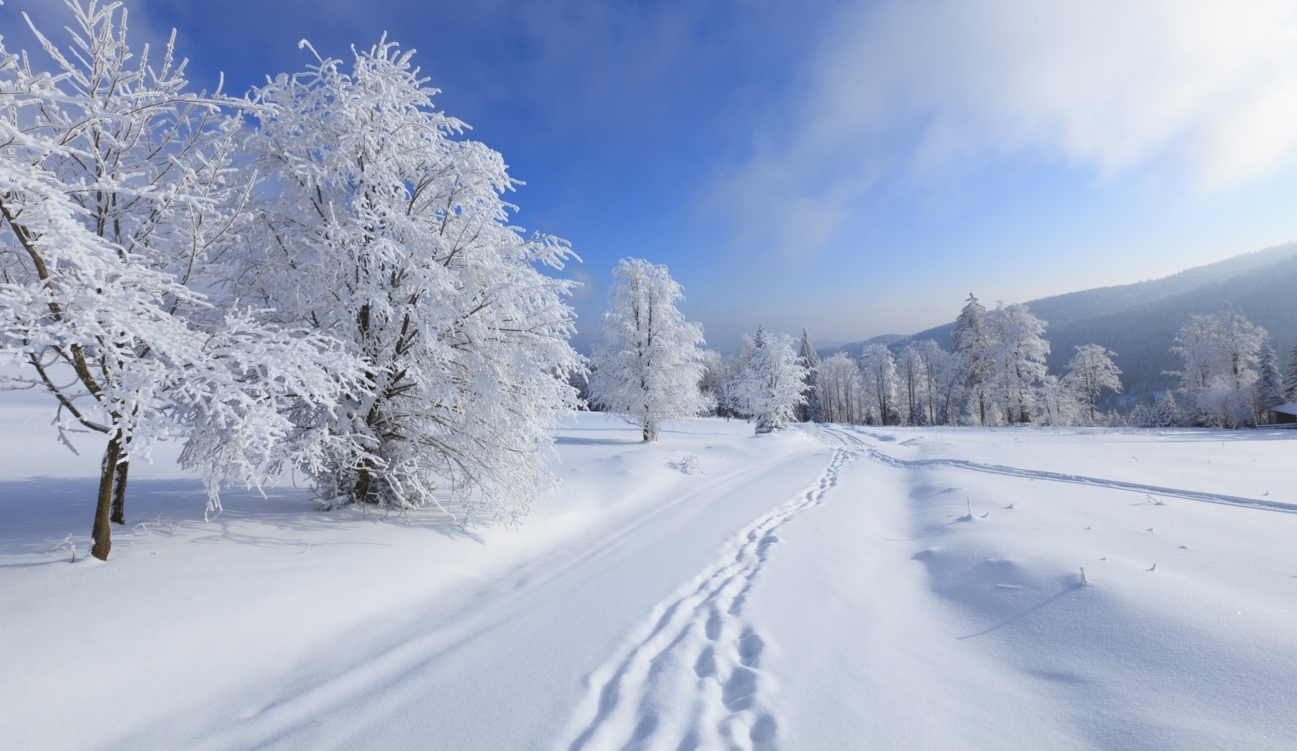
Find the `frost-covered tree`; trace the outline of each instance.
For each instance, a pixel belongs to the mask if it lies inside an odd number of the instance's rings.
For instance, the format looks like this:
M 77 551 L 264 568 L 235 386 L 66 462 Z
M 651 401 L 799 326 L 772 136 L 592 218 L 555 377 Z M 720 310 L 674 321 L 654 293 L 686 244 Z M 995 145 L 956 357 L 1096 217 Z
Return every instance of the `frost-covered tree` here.
M 899 423 L 899 417 L 896 413 L 897 372 L 894 359 L 887 345 L 875 344 L 864 347 L 860 359 L 860 368 L 870 414 L 876 424 L 886 425 Z
M 1073 388 L 1088 408 L 1088 416 L 1091 423 L 1095 422 L 1095 404 L 1098 394 L 1105 388 L 1121 394 L 1122 386 L 1120 379 L 1121 371 L 1111 359 L 1116 354 L 1097 344 L 1090 344 L 1076 347 L 1077 353 L 1067 366 L 1066 384 Z
M 1046 425 L 1057 426 L 1076 425 L 1083 405 L 1078 399 L 1080 393 L 1072 385 L 1054 375 L 1046 375 L 1042 380 L 1038 390 L 1039 395 L 1037 407 L 1041 422 Z M 1092 415 L 1088 421 L 1092 424 L 1096 421 Z
M 902 349 L 896 362 L 897 376 L 904 407 L 901 417 L 903 422 L 907 424 L 923 425 L 928 422 L 923 400 L 926 375 L 924 371 L 924 359 L 918 346 L 910 342 Z
M 1289 354 L 1287 368 L 1284 374 L 1285 398 L 1287 402 L 1297 402 L 1297 340 L 1296 338 Z
M 965 378 L 959 366 L 959 359 L 952 354 L 942 350 L 933 340 L 926 340 L 915 345 L 921 361 L 923 400 L 927 423 L 934 425 L 955 424 Z
M 953 335 L 954 346 L 953 353 L 959 361 L 958 367 L 964 378 L 963 389 L 973 403 L 979 424 L 985 425 L 992 387 L 991 378 L 994 368 L 994 363 L 989 352 L 992 342 L 986 326 L 987 311 L 971 292 L 968 299 L 956 320 Z
M 502 197 L 514 186 L 500 154 L 478 142 L 456 139 L 465 126 L 433 108 L 433 94 L 406 53 L 385 39 L 367 50 L 354 50 L 351 62 L 317 57 L 303 72 L 279 76 L 254 92 L 261 125 L 248 141 L 258 167 L 270 175 L 276 188 L 259 241 L 264 256 L 247 273 L 250 296 L 278 309 L 282 317 L 339 340 L 363 370 L 341 409 L 314 411 L 301 419 L 314 430 L 336 436 L 324 467 L 313 475 L 318 492 L 327 504 L 373 503 L 407 507 L 433 502 L 433 489 L 447 484 L 468 509 L 465 523 L 514 520 L 553 479 L 544 461 L 553 448 L 548 429 L 577 402 L 566 375 L 582 366 L 568 343 L 575 315 L 565 301 L 573 283 L 548 276 L 541 269 L 560 269 L 572 256 L 567 243 L 548 235 L 524 236 L 510 221 L 512 207 Z M 618 363 L 607 360 L 590 388 L 613 374 Z
M 70 447 L 65 431 L 76 426 L 107 437 L 93 528 L 93 555 L 106 560 L 112 547 L 110 521 L 125 523 L 125 494 L 131 458 L 147 458 L 156 440 L 184 440 L 182 464 L 201 471 L 208 486 L 210 511 L 219 509 L 219 488 L 232 482 L 260 483 L 286 462 L 317 466 L 320 441 L 288 443 L 296 428 L 285 415 L 292 403 L 330 409 L 351 366 L 335 357 L 324 340 L 277 327 L 261 309 L 237 306 L 224 283 L 235 269 L 239 238 L 254 218 L 249 206 L 256 177 L 237 163 L 241 122 L 227 111 L 238 103 L 219 94 L 192 93 L 170 42 L 159 59 L 149 59 L 147 46 L 136 56 L 126 42 L 126 11 L 91 2 L 71 5 L 73 45 L 67 53 L 32 28 L 55 68 L 52 74 L 32 68 L 31 57 L 0 50 L 0 351 L 16 357 L 26 368 L 8 385 L 40 389 L 52 395 L 60 438 Z
M 1258 376 L 1254 386 L 1254 399 L 1255 418 L 1258 423 L 1268 423 L 1270 419 L 1270 410 L 1285 403 L 1285 397 L 1282 378 L 1276 353 L 1269 341 L 1263 341 L 1258 366 Z
M 985 357 L 989 364 L 989 380 L 996 386 L 997 398 L 1001 402 L 1005 421 L 1009 423 L 1029 423 L 1034 413 L 1035 387 L 1046 374 L 1045 357 L 1050 351 L 1050 344 L 1041 337 L 1047 324 L 1031 314 L 1026 305 L 1001 303 L 987 315 L 984 326 L 989 344 Z
M 755 433 L 767 433 L 786 428 L 789 422 L 795 419 L 797 406 L 805 403 L 806 367 L 802 364 L 791 336 L 767 332 L 760 323 L 753 342 L 746 370 L 740 382 L 740 387 L 746 412 L 755 417 Z
M 817 380 L 817 376 L 820 365 L 820 359 L 810 339 L 808 330 L 804 327 L 800 345 L 799 356 L 801 363 L 807 370 L 806 383 L 806 403 L 798 408 L 800 421 L 823 422 L 822 409 Z
M 1267 335 L 1264 329 L 1253 324 L 1227 302 L 1213 315 L 1192 315 L 1176 336 L 1173 351 L 1181 356 L 1184 366 L 1176 374 L 1181 376 L 1181 391 L 1185 398 L 1184 410 L 1191 424 L 1238 429 L 1255 423 L 1254 385 L 1259 376 L 1258 371 L 1262 349 Z
M 1173 393 L 1169 389 L 1156 401 L 1151 411 L 1150 419 L 1152 427 L 1173 427 L 1179 425 L 1182 419 L 1182 413 Z
M 861 398 L 862 390 L 861 377 L 858 365 L 843 352 L 837 352 L 820 364 L 819 383 L 825 422 L 853 424 L 861 421 Z
M 638 259 L 622 259 L 613 271 L 614 280 L 609 292 L 609 308 L 600 326 L 605 342 L 596 347 L 592 358 L 596 368 L 592 383 L 592 393 L 608 410 L 641 427 L 644 441 L 656 441 L 663 425 L 698 415 L 707 408 L 699 386 L 704 373 L 701 348 L 705 343 L 701 324 L 686 321 L 675 305 L 685 298 L 681 286 L 670 277 L 667 267 Z

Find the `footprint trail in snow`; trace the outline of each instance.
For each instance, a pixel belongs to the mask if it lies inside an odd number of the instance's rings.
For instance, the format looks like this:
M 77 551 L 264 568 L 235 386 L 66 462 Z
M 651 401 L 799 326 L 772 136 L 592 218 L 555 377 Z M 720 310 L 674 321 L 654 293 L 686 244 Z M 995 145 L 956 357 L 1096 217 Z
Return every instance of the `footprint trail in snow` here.
M 565 751 L 601 751 L 605 749 L 661 749 L 665 751 L 690 751 L 713 748 L 762 750 L 775 748 L 778 721 L 762 698 L 774 684 L 760 664 L 766 641 L 743 614 L 746 598 L 772 547 L 780 541 L 775 531 L 795 515 L 820 503 L 846 466 L 863 454 L 858 448 L 836 448 L 834 456 L 819 478 L 808 488 L 745 527 L 729 541 L 719 559 L 653 609 L 650 617 L 616 654 L 591 676 L 589 690 L 571 721 L 565 740 L 556 747 Z

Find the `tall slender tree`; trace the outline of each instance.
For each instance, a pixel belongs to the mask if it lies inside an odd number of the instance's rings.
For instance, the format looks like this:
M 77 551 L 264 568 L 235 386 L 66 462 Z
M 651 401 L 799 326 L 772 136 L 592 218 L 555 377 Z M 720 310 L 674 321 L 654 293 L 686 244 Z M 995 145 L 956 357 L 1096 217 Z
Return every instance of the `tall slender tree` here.
M 1285 397 L 1288 402 L 1297 402 L 1297 337 L 1294 342 L 1289 354 L 1287 368 L 1284 374 Z
M 895 424 L 898 420 L 895 403 L 897 382 L 895 361 L 888 347 L 882 344 L 875 344 L 864 347 L 860 359 L 860 366 L 864 387 L 869 399 L 869 411 L 878 425 Z
M 823 420 L 822 408 L 818 385 L 818 373 L 820 366 L 820 359 L 810 339 L 808 329 L 804 328 L 800 344 L 799 356 L 801 363 L 807 370 L 806 381 L 806 403 L 798 409 L 801 421 L 819 422 Z
M 1255 418 L 1258 423 L 1263 424 L 1269 423 L 1271 415 L 1270 410 L 1283 404 L 1286 400 L 1277 355 L 1272 345 L 1267 339 L 1262 345 L 1258 368 L 1258 377 L 1254 386 L 1255 395 L 1254 400 Z
M 979 424 L 986 424 L 988 401 L 989 378 L 994 365 L 988 352 L 992 343 L 985 324 L 987 311 L 971 292 L 956 321 L 953 333 L 954 346 L 953 353 L 958 358 L 964 381 L 963 388 L 973 401 Z

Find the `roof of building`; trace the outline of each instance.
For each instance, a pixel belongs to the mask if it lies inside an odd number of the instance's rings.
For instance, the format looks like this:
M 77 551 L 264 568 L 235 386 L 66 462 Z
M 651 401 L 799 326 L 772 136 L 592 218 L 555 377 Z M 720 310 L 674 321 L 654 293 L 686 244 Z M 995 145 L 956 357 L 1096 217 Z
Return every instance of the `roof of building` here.
M 1297 416 L 1297 402 L 1290 402 L 1274 407 L 1269 411 L 1282 413 Z

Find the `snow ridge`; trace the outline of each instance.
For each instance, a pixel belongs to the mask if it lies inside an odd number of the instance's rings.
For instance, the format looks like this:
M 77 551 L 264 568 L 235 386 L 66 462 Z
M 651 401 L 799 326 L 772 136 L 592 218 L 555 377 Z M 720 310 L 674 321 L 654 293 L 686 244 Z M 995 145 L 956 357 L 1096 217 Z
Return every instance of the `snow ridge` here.
M 622 650 L 591 675 L 588 690 L 556 750 L 566 751 L 625 748 L 685 751 L 708 748 L 773 750 L 779 723 L 761 697 L 774 687 L 774 680 L 759 667 L 766 641 L 743 616 L 744 602 L 773 545 L 781 540 L 775 532 L 792 517 L 821 503 L 846 466 L 864 454 L 856 448 L 837 448 L 827 467 L 811 486 L 742 529 L 728 542 L 719 558 L 651 611 L 649 618 L 627 641 Z
M 872 459 L 888 466 L 905 469 L 913 469 L 942 466 L 972 471 L 1048 481 L 1087 485 L 1146 493 L 1151 493 L 1190 500 L 1288 513 L 1297 513 L 1297 505 L 1288 503 L 1158 486 L 1131 482 L 1040 470 L 1031 470 L 1002 465 L 995 465 L 960 459 L 924 459 L 908 460 L 896 458 L 875 448 L 866 446 L 865 450 Z M 832 431 L 832 435 L 840 439 L 849 438 L 840 431 Z

